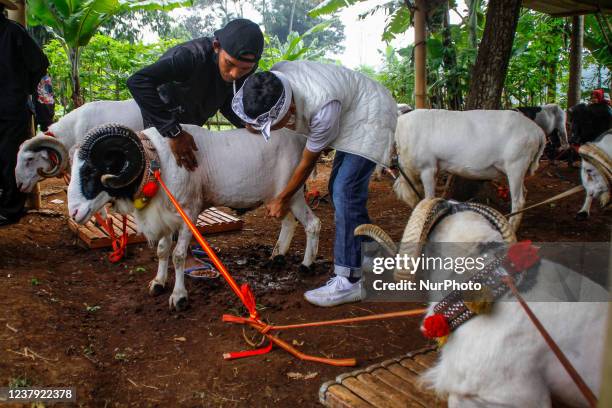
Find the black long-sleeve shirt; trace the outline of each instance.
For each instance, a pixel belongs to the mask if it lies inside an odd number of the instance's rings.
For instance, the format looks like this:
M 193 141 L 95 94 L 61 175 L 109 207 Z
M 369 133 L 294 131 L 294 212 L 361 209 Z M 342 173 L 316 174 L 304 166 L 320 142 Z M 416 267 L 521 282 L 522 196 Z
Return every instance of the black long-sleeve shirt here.
M 19 121 L 27 119 L 29 110 L 27 103 L 29 95 L 34 93 L 37 85 L 46 72 L 50 62 L 40 48 L 21 25 L 8 19 L 0 12 L 0 120 L 10 120 Z
M 140 108 L 146 126 L 155 126 L 163 136 L 181 123 L 197 125 L 201 126 L 219 110 L 233 124 L 238 127 L 244 127 L 242 121 L 236 116 L 231 108 L 233 93 L 233 85 L 224 81 L 220 74 L 211 38 L 200 38 L 176 46 L 165 52 L 157 62 L 142 69 L 131 76 L 127 82 L 127 86 Z M 236 82 L 236 89 L 240 88 L 246 77 Z

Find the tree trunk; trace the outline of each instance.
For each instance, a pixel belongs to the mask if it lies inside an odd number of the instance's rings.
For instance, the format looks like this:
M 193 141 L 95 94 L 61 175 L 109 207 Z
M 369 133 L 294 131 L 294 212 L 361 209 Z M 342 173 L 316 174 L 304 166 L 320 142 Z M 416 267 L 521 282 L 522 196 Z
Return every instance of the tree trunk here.
M 547 84 L 547 99 L 546 97 L 548 103 L 556 103 L 557 74 L 558 58 L 555 58 L 554 62 L 549 65 L 548 79 Z
M 457 63 L 456 50 L 452 40 L 449 19 L 449 4 L 447 0 L 444 6 L 443 25 L 442 35 L 443 39 L 443 45 L 444 49 L 443 54 L 443 61 L 445 69 L 446 82 L 448 95 L 447 96 L 447 105 L 450 110 L 460 110 L 463 104 L 463 99 L 457 71 Z
M 584 25 L 584 16 L 574 16 L 572 22 L 572 29 L 570 43 L 570 64 L 569 79 L 567 99 L 567 104 L 568 108 L 580 103 L 581 91 L 582 60 Z
M 499 109 L 501 95 L 507 71 L 521 6 L 521 0 L 491 0 L 488 5 L 484 34 L 479 48 L 476 62 L 472 70 L 470 87 L 466 105 L 466 109 Z
M 416 8 L 414 14 L 415 43 L 414 47 L 415 79 L 415 108 L 419 109 L 427 107 L 427 97 L 426 93 L 427 87 L 426 50 L 426 40 L 427 36 L 426 19 L 427 8 L 425 0 L 416 0 Z
M 77 108 L 83 104 L 83 99 L 81 94 L 80 79 L 79 71 L 80 49 L 78 48 L 69 48 L 69 58 L 71 66 L 71 73 L 72 95 L 73 108 Z
M 288 29 L 288 35 L 291 34 L 291 33 L 293 29 L 293 24 L 295 9 L 296 4 L 297 0 L 293 0 L 290 15 Z
M 471 73 L 471 81 L 465 109 L 499 109 L 500 105 L 502 92 L 510 57 L 521 6 L 521 0 L 491 0 L 488 4 L 485 26 L 476 61 Z M 495 198 L 495 193 L 487 192 L 479 193 L 483 186 L 482 182 L 460 179 L 455 176 L 451 189 L 451 196 L 464 202 L 477 196 L 477 201 L 487 201 Z

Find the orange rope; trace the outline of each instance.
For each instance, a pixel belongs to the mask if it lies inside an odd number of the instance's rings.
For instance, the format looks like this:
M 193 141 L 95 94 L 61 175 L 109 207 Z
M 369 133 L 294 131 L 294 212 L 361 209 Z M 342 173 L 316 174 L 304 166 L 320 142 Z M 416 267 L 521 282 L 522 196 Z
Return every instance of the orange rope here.
M 303 353 L 279 338 L 269 333 L 270 330 L 290 329 L 331 325 L 335 324 L 350 323 L 397 317 L 413 316 L 425 313 L 426 309 L 421 309 L 344 319 L 280 326 L 269 326 L 261 320 L 256 309 L 254 296 L 247 284 L 239 286 L 221 261 L 190 219 L 162 180 L 160 172 L 156 171 L 154 175 L 172 203 L 188 226 L 197 241 L 208 255 L 213 264 L 219 271 L 234 292 L 249 311 L 250 318 L 227 315 L 223 315 L 223 321 L 250 325 L 261 333 L 271 342 L 301 360 L 317 362 L 335 366 L 354 366 L 358 363 L 355 358 L 336 359 L 313 356 Z M 223 354 L 224 359 L 234 359 L 267 353 L 272 349 L 271 344 L 260 349 Z

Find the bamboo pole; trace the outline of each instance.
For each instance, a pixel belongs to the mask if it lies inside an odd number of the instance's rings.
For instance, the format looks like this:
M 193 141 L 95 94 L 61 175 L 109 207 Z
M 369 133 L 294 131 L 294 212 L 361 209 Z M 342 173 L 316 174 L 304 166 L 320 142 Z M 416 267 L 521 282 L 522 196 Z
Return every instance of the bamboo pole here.
M 426 26 L 425 22 L 426 6 L 425 0 L 416 0 L 416 8 L 414 13 L 415 43 L 414 55 L 415 59 L 415 107 L 418 109 L 427 107 L 426 83 L 427 83 L 426 62 Z

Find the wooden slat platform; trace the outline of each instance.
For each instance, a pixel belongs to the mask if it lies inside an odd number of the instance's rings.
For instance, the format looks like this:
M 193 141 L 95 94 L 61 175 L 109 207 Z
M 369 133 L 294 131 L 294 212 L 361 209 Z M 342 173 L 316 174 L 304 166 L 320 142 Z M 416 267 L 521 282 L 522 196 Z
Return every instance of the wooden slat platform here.
M 214 207 L 211 207 L 199 215 L 197 223 L 198 230 L 203 234 L 209 234 L 240 230 L 243 228 L 243 221 L 240 219 L 221 211 Z M 111 239 L 106 231 L 102 226 L 98 225 L 94 217 L 84 225 L 78 225 L 71 218 L 69 221 L 69 226 L 89 248 L 94 249 L 107 247 L 111 247 Z M 132 216 L 128 216 L 127 226 L 128 234 L 128 244 L 142 243 L 147 241 L 144 235 L 138 233 L 136 225 Z M 118 214 L 109 213 L 109 217 L 113 219 L 112 224 L 116 235 L 120 236 L 122 232 L 122 216 Z
M 384 408 L 417 407 L 421 408 L 446 407 L 447 402 L 436 397 L 432 392 L 420 388 L 418 384 L 418 375 L 432 365 L 437 357 L 435 349 L 430 347 L 412 352 L 403 356 L 370 366 L 364 369 L 342 374 L 332 381 L 327 382 L 322 385 L 319 392 L 320 402 L 325 406 L 335 408 Z

